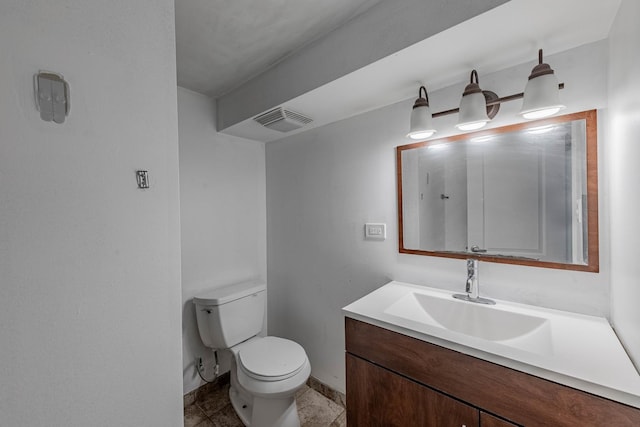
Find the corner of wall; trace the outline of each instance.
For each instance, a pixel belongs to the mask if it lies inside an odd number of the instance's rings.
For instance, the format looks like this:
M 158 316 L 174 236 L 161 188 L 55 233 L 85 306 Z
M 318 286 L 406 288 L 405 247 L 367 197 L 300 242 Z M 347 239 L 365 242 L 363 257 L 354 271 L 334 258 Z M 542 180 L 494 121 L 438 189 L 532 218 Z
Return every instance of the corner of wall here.
M 640 3 L 634 0 L 623 0 L 610 33 L 608 154 L 610 211 L 611 237 L 611 320 L 618 335 L 636 366 L 640 366 L 640 335 L 637 330 L 640 319 L 640 312 L 637 308 L 637 301 L 640 301 L 640 289 L 638 285 L 637 262 L 637 239 L 640 234 L 640 225 L 637 220 L 637 213 L 640 209 L 640 198 L 636 187 L 640 181 L 640 171 L 637 166 L 637 160 L 640 156 L 640 147 L 637 142 L 637 136 L 640 132 L 640 105 L 637 101 L 637 95 L 640 91 L 640 83 L 637 77 L 640 73 L 640 46 L 637 42 L 640 38 L 640 28 L 637 24 L 637 18 L 640 14 Z

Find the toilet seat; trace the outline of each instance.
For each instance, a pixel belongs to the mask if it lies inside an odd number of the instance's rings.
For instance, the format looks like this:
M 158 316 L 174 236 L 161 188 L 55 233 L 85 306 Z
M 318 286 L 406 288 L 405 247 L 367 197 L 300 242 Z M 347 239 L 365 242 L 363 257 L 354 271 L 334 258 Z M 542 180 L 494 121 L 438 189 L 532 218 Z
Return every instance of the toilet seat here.
M 297 343 L 286 339 L 270 336 L 248 342 L 241 347 L 237 354 L 238 365 L 243 372 L 248 376 L 257 380 L 271 382 L 284 380 L 298 374 L 305 366 L 307 361 L 307 357 L 303 348 Z

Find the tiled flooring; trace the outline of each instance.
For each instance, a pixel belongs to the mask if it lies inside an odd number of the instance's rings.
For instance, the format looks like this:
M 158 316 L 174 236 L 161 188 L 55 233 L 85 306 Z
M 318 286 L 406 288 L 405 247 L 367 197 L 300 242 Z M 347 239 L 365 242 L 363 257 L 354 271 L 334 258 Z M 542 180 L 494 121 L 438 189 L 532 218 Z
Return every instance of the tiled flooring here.
M 210 393 L 207 397 L 188 406 L 184 410 L 184 427 L 243 427 L 242 423 L 235 413 L 230 403 L 228 395 L 229 384 Z M 296 395 L 298 413 L 302 427 L 346 427 L 346 412 L 344 408 L 321 394 L 305 385 Z

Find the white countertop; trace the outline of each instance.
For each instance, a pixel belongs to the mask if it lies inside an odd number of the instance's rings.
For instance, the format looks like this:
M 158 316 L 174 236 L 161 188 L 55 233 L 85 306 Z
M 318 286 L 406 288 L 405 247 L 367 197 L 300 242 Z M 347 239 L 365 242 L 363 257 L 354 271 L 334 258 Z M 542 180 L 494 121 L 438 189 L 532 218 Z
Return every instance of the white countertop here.
M 498 300 L 488 309 L 545 319 L 544 325 L 528 335 L 527 339 L 485 339 L 452 330 L 437 323 L 428 315 L 405 309 L 407 297 L 414 295 L 429 297 L 433 302 L 440 298 L 443 304 L 450 304 L 453 292 L 393 281 L 343 308 L 345 316 L 508 367 L 597 395 L 640 408 L 640 377 L 606 318 L 595 317 Z M 477 304 L 459 300 L 459 304 Z M 493 325 L 492 328 L 500 329 L 501 325 Z

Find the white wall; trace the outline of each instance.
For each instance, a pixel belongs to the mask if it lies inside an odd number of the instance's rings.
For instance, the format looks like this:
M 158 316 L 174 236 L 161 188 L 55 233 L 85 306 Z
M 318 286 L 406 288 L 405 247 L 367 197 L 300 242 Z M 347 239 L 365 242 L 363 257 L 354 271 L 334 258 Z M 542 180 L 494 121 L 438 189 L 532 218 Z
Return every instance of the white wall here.
M 466 261 L 441 258 L 398 254 L 395 147 L 410 142 L 405 139 L 412 99 L 271 143 L 266 145 L 269 302 L 269 333 L 295 339 L 303 345 L 310 357 L 314 377 L 344 392 L 344 344 L 342 307 L 393 279 L 454 290 L 463 290 Z M 609 269 L 606 207 L 601 204 L 601 272 L 596 274 L 481 262 L 480 273 L 483 294 L 497 298 L 602 316 L 609 315 Z M 606 107 L 607 43 L 602 41 L 546 58 L 566 86 L 561 96 L 570 112 Z M 503 96 L 522 91 L 534 62 L 485 76 L 480 69 L 482 86 Z M 457 106 L 466 81 L 429 95 L 433 110 L 439 111 Z M 388 239 L 383 242 L 363 240 L 364 222 L 386 222 Z M 520 102 L 505 103 L 492 126 L 499 126 L 515 121 Z M 442 136 L 452 133 L 456 115 L 434 120 Z M 601 139 L 600 150 L 606 146 Z
M 264 144 L 216 133 L 214 102 L 202 95 L 178 87 L 178 96 L 182 261 L 183 342 L 183 386 L 185 394 L 203 384 L 197 374 L 194 363 L 196 357 L 203 357 L 207 367 L 212 366 L 212 352 L 204 347 L 198 334 L 194 308 L 191 299 L 203 290 L 254 278 L 266 279 L 266 217 Z M 222 373 L 229 369 L 229 354 L 221 353 Z
M 610 74 L 609 78 L 610 106 L 609 146 L 607 159 L 610 173 L 608 186 L 611 210 L 611 262 L 612 276 L 611 289 L 612 321 L 617 332 L 636 365 L 640 368 L 640 311 L 637 306 L 640 301 L 640 283 L 638 267 L 638 250 L 640 238 L 640 223 L 637 218 L 640 207 L 640 170 L 638 163 L 640 156 L 640 145 L 637 138 L 640 133 L 640 102 L 638 96 L 640 92 L 640 43 L 640 30 L 637 21 L 640 16 L 640 4 L 633 0 L 624 0 L 612 28 L 610 39 Z
M 3 0 L 0 7 L 0 227 L 0 426 L 120 426 L 147 425 L 172 427 L 182 425 L 182 390 L 180 378 L 180 261 L 175 49 L 173 2 L 169 0 L 49 1 Z M 33 75 L 41 69 L 61 72 L 71 85 L 71 114 L 63 125 L 41 122 L 33 100 Z M 136 187 L 135 170 L 144 168 L 150 172 L 151 189 L 142 191 Z

